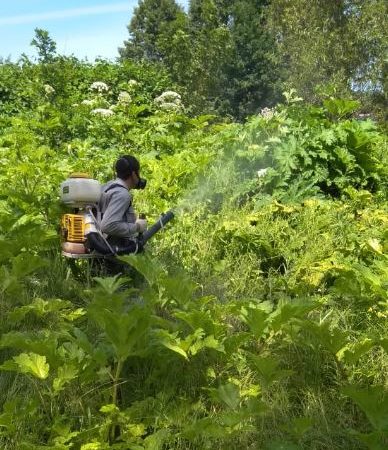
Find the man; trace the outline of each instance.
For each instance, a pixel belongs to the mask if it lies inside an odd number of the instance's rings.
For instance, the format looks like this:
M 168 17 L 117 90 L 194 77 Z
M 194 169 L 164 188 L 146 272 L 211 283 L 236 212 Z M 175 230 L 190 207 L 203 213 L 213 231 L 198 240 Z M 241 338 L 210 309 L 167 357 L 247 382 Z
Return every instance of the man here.
M 133 238 L 147 229 L 147 220 L 138 218 L 132 205 L 132 196 L 130 192 L 131 189 L 144 189 L 147 180 L 140 178 L 140 165 L 138 160 L 133 156 L 126 155 L 119 158 L 115 164 L 116 179 L 109 182 L 103 186 L 100 204 L 100 210 L 103 214 L 101 222 L 101 231 L 108 236 L 107 240 L 112 245 L 125 245 Z

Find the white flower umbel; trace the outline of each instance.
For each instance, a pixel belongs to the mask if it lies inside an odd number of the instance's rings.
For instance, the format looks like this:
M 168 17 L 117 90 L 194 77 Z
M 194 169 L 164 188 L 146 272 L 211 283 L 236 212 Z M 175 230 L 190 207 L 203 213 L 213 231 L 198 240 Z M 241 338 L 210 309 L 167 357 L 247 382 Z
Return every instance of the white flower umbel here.
M 274 110 L 270 108 L 266 107 L 260 111 L 260 115 L 264 118 L 268 120 L 272 118 L 274 115 Z
M 184 108 L 181 100 L 181 96 L 177 93 L 173 91 L 166 91 L 154 99 L 155 104 L 161 108 L 159 109 L 170 111 L 178 111 Z
M 269 169 L 270 168 L 263 168 L 265 169 L 261 169 L 257 171 L 257 175 L 259 179 L 260 178 L 264 177 L 267 173 Z
M 114 113 L 112 110 L 108 109 L 100 108 L 96 108 L 91 111 L 91 114 L 96 115 L 98 115 L 104 117 L 108 117 L 113 115 Z
M 129 104 L 131 101 L 131 97 L 129 93 L 125 91 L 121 91 L 118 96 L 118 103 L 123 104 Z
M 134 79 L 130 79 L 127 84 L 128 84 L 129 87 L 132 88 L 136 87 L 139 83 L 135 80 Z
M 164 91 L 159 97 L 155 98 L 155 103 L 159 104 L 164 103 L 173 103 L 180 104 L 181 102 L 181 96 L 177 93 L 173 91 Z
M 85 99 L 80 103 L 83 105 L 89 106 L 93 106 L 95 102 L 93 100 Z
M 103 93 L 108 91 L 109 89 L 108 85 L 105 83 L 100 81 L 96 81 L 91 84 L 90 89 L 91 90 L 99 93 Z
M 55 89 L 50 85 L 49 84 L 45 84 L 44 87 L 45 92 L 47 95 L 51 95 L 51 94 L 55 93 Z
M 160 109 L 164 110 L 165 111 L 174 111 L 176 112 L 181 110 L 183 106 L 175 103 L 162 103 L 160 104 L 159 105 Z

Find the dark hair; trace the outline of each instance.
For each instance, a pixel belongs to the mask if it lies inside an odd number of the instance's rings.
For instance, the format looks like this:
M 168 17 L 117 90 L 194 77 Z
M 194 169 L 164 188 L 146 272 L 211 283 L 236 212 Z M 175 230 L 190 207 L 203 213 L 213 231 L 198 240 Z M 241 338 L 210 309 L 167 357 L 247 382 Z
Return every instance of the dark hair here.
M 115 170 L 118 178 L 125 180 L 134 172 L 139 175 L 140 168 L 140 164 L 138 160 L 134 156 L 128 155 L 124 155 L 117 160 L 115 164 Z

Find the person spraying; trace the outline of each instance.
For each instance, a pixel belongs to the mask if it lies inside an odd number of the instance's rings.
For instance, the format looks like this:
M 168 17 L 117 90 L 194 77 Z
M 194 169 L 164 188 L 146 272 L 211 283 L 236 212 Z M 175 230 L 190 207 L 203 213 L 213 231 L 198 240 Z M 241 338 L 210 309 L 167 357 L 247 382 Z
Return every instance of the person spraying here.
M 102 186 L 86 174 L 78 173 L 71 174 L 68 179 L 61 183 L 60 195 L 63 203 L 72 208 L 74 212 L 62 215 L 61 233 L 62 237 L 62 255 L 71 258 L 109 258 L 125 254 L 141 252 L 149 239 L 174 217 L 173 210 L 161 215 L 158 221 L 148 229 L 145 217 L 137 217 L 132 202 L 132 189 L 144 189 L 147 183 L 140 175 L 140 163 L 134 156 L 126 155 L 119 158 L 115 164 L 116 178 Z
M 146 185 L 146 180 L 140 177 L 140 165 L 138 160 L 133 156 L 126 155 L 119 158 L 115 164 L 116 179 L 109 182 L 102 187 L 102 191 L 99 206 L 101 213 L 101 231 L 107 235 L 107 240 L 111 246 L 128 246 L 130 240 L 142 233 L 147 229 L 147 220 L 137 217 L 133 205 L 131 189 L 144 189 Z

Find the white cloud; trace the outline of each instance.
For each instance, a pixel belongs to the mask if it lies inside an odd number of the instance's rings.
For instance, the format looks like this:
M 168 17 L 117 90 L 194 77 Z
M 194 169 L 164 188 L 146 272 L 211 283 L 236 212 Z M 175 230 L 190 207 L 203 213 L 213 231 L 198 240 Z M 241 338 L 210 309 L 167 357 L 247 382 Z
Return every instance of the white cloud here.
M 129 1 L 125 2 L 99 5 L 88 7 L 84 7 L 61 10 L 43 12 L 39 13 L 12 16 L 4 17 L 0 17 L 0 25 L 15 25 L 52 20 L 58 20 L 91 15 L 97 15 L 121 12 L 129 12 L 133 6 L 134 1 Z

